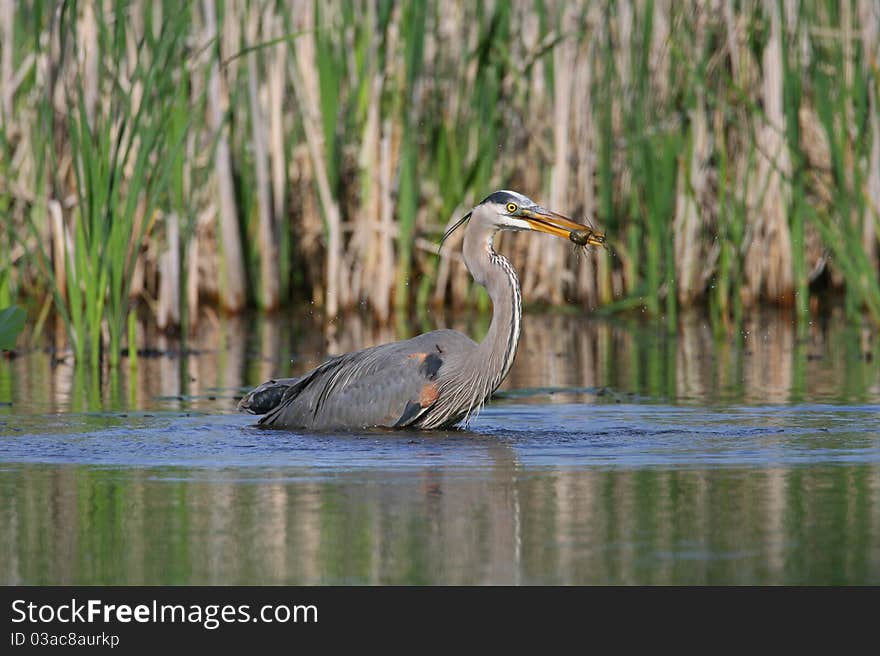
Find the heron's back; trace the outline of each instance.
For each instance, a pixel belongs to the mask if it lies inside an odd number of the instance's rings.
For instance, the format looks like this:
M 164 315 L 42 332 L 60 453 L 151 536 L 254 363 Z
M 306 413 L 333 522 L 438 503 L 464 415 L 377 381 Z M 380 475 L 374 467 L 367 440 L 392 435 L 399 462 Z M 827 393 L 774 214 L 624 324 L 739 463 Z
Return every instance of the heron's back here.
M 249 393 L 238 406 L 253 413 L 266 415 L 260 420 L 261 425 L 291 428 L 334 429 L 416 425 L 421 417 L 439 400 L 441 377 L 445 371 L 472 356 L 477 345 L 468 337 L 454 330 L 437 330 L 402 341 L 380 345 L 332 358 L 301 377 L 267 382 Z

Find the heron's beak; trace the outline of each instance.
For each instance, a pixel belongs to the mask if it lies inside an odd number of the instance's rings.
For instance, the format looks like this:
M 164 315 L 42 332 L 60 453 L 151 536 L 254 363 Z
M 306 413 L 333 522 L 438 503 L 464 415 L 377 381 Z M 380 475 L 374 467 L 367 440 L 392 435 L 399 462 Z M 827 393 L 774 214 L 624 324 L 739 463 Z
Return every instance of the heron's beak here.
M 606 249 L 606 237 L 604 233 L 595 230 L 589 226 L 578 223 L 563 215 L 540 207 L 520 208 L 520 214 L 528 223 L 532 229 L 568 239 L 577 244 L 584 245 L 600 246 Z

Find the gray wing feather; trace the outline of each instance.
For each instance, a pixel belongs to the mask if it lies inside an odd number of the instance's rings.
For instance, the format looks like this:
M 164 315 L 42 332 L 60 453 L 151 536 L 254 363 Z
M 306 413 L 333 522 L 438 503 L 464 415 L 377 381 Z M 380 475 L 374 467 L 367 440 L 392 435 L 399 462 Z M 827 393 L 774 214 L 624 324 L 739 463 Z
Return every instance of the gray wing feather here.
M 420 335 L 412 339 L 370 348 L 332 358 L 300 378 L 268 381 L 248 394 L 238 406 L 259 415 L 265 413 L 259 423 L 265 426 L 309 428 L 345 428 L 375 426 L 398 427 L 412 425 L 430 408 L 432 385 L 441 372 L 446 355 L 450 352 L 474 348 L 475 342 L 458 332 L 444 330 Z

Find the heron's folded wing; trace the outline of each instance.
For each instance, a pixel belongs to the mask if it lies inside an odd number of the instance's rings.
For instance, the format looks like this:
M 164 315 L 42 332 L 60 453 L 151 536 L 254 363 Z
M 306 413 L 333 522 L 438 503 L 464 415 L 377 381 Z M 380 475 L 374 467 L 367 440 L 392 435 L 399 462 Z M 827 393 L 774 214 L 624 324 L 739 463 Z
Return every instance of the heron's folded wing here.
M 285 391 L 278 405 L 261 419 L 260 424 L 268 425 L 331 428 L 380 426 L 401 427 L 412 425 L 436 400 L 439 394 L 438 377 L 443 364 L 442 356 L 435 353 L 408 352 L 401 349 L 384 349 L 359 358 L 346 356 L 326 363 L 308 375 L 309 381 L 299 380 Z
M 356 372 L 339 371 L 339 383 L 323 396 L 318 412 L 321 425 L 403 427 L 411 425 L 435 402 L 439 394 L 438 376 L 443 364 L 441 357 L 435 353 L 390 353 L 383 365 L 366 367 Z

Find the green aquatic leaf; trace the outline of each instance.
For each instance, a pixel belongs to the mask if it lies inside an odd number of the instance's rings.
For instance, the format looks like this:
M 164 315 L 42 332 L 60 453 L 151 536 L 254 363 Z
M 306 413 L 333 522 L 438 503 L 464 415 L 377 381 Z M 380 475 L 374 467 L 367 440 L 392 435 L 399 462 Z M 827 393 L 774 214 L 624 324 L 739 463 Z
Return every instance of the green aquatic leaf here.
M 0 350 L 12 350 L 15 346 L 17 337 L 20 334 L 24 327 L 26 315 L 25 311 L 16 306 L 11 306 L 0 310 Z

